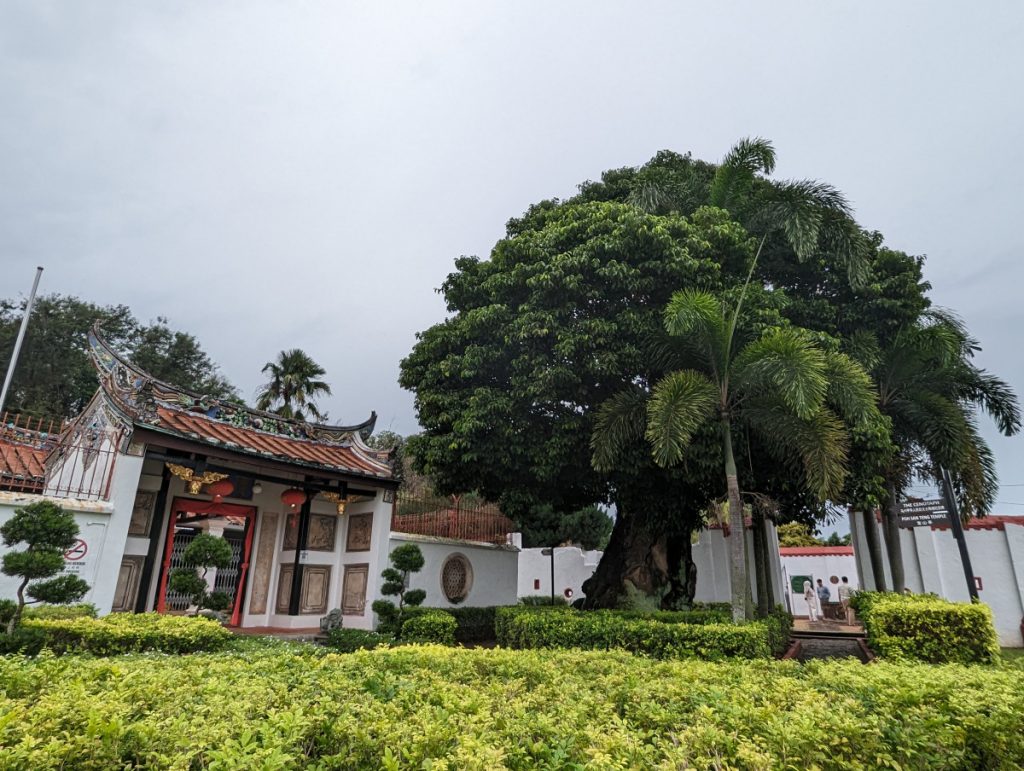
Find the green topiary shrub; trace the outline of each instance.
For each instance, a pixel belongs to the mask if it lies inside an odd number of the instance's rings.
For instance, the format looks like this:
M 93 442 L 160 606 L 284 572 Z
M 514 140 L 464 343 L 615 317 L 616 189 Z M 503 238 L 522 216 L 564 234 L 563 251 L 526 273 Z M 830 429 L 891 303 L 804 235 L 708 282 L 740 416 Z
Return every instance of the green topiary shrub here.
M 42 631 L 46 636 L 46 645 L 56 653 L 83 652 L 104 656 L 146 651 L 181 654 L 221 649 L 233 636 L 220 623 L 206 618 L 191 616 L 173 616 L 154 613 L 134 614 L 117 612 L 98 619 L 85 617 L 63 620 L 25 620 L 22 625 L 25 629 Z
M 225 568 L 230 565 L 232 558 L 232 549 L 230 544 L 225 538 L 201 532 L 192 539 L 183 551 L 181 559 L 187 567 L 175 568 L 170 574 L 168 585 L 171 590 L 186 595 L 196 608 L 196 616 L 203 610 L 221 611 L 226 610 L 230 603 L 230 597 L 224 592 L 210 592 L 206 578 L 209 568 Z
M 931 595 L 903 595 L 864 592 L 854 596 L 855 608 L 864 623 L 870 647 L 881 656 L 914 659 L 930 663 L 991 663 L 999 658 L 999 646 L 990 608 L 982 603 L 956 603 Z
M 401 636 L 403 641 L 412 642 L 435 643 L 446 645 L 454 645 L 457 625 L 456 618 L 444 610 L 432 609 L 408 619 L 403 623 Z
M 410 575 L 422 569 L 425 560 L 418 545 L 409 543 L 396 547 L 390 554 L 391 567 L 386 568 L 381 574 L 384 579 L 381 589 L 383 595 L 397 597 L 397 604 L 388 600 L 377 600 L 372 603 L 372 610 L 379 616 L 378 631 L 385 633 L 400 636 L 405 620 L 410 617 L 409 609 L 421 605 L 427 594 L 421 589 L 409 589 Z
M 359 650 L 371 650 L 381 646 L 388 646 L 393 641 L 393 637 L 375 632 L 366 630 L 347 628 L 332 629 L 328 634 L 326 645 L 339 652 L 350 653 Z
M 25 545 L 23 549 L 11 550 L 4 554 L 0 563 L 4 574 L 20 579 L 16 592 L 14 612 L 4 611 L 7 616 L 6 631 L 10 634 L 19 623 L 27 602 L 39 602 L 61 604 L 75 602 L 83 597 L 89 589 L 88 584 L 77 576 L 61 573 L 65 566 L 64 553 L 73 546 L 79 533 L 79 529 L 72 513 L 51 501 L 41 500 L 16 510 L 14 515 L 0 527 L 0 535 L 5 546 Z

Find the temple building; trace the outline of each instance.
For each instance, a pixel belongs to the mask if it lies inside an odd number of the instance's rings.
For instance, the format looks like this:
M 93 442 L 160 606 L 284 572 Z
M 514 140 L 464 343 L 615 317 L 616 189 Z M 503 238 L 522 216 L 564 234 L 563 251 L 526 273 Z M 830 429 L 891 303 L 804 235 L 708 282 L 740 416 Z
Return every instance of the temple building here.
M 0 522 L 16 508 L 47 497 L 74 512 L 80 531 L 78 543 L 65 555 L 66 571 L 78 574 L 93 587 L 85 599 L 101 612 L 186 612 L 190 601 L 168 587 L 168 578 L 189 542 L 200 532 L 224 537 L 232 548 L 231 565 L 208 573 L 211 588 L 230 597 L 226 623 L 238 627 L 305 630 L 317 628 L 321 616 L 336 608 L 342 610 L 344 626 L 369 629 L 376 625 L 371 603 L 380 597 L 380 574 L 398 543 L 417 542 L 427 562 L 412 584 L 427 590 L 427 606 L 515 604 L 518 548 L 504 517 L 474 518 L 468 528 L 449 516 L 403 516 L 395 510 L 397 484 L 386 452 L 367 446 L 377 415 L 351 426 L 328 426 L 287 419 L 225 400 L 210 399 L 156 380 L 117 353 L 95 330 L 88 339 L 100 386 L 85 410 L 56 436 L 24 433 L 0 439 Z M 14 579 L 0 575 L 0 596 L 13 596 Z

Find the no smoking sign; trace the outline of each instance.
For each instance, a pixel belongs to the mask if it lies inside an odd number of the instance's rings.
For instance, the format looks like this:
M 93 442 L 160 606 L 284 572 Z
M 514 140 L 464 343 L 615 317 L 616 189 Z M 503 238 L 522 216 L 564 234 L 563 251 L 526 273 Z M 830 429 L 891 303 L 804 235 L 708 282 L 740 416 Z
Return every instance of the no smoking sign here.
M 70 548 L 64 552 L 64 559 L 70 562 L 79 561 L 85 558 L 88 551 L 87 543 L 81 539 L 76 539 Z

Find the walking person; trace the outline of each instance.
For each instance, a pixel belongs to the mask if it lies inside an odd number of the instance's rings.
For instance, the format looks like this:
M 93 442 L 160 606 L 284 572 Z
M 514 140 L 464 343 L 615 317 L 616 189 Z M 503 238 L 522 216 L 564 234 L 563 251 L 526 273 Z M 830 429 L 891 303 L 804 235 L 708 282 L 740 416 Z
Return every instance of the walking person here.
M 825 620 L 825 605 L 831 603 L 831 594 L 829 586 L 824 585 L 822 579 L 817 579 L 816 593 L 819 605 L 818 609 L 822 620 Z
M 807 605 L 809 622 L 818 622 L 818 617 L 816 597 L 814 590 L 810 581 L 805 580 L 803 584 L 803 595 Z
M 852 595 L 852 588 L 849 584 L 846 576 L 841 577 L 841 583 L 838 589 L 838 596 L 844 612 L 846 624 L 851 626 L 854 625 L 854 618 L 853 610 L 850 605 L 850 599 Z

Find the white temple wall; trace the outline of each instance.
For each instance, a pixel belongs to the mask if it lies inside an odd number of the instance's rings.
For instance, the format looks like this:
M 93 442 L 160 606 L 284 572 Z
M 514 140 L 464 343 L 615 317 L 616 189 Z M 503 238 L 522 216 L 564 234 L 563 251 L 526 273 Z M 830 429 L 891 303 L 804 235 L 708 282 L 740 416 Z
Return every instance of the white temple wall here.
M 426 536 L 391 533 L 388 553 L 404 543 L 414 543 L 420 547 L 425 559 L 424 568 L 410 577 L 410 588 L 424 589 L 427 595 L 422 606 L 442 608 L 498 606 L 516 604 L 518 600 L 517 591 L 519 551 L 513 547 L 452 540 Z M 472 580 L 469 592 L 463 602 L 453 603 L 448 600 L 442 588 L 441 579 L 443 565 L 449 557 L 457 554 L 464 556 L 471 565 Z M 386 556 L 375 573 L 370 576 L 379 596 L 380 572 L 388 564 Z
M 584 596 L 582 584 L 594 574 L 603 552 L 597 550 L 585 551 L 576 546 L 554 548 L 554 592 L 556 596 L 571 602 Z M 518 557 L 518 597 L 537 596 L 550 597 L 552 593 L 551 584 L 552 557 L 542 554 L 543 548 L 530 548 L 521 550 Z
M 787 595 L 788 609 L 794 616 L 808 616 L 807 604 L 801 590 L 793 591 L 792 580 L 794 576 L 810 576 L 812 585 L 816 590 L 818 578 L 822 579 L 824 585 L 830 588 L 831 602 L 839 602 L 838 587 L 842 584 L 833 584 L 829 581 L 833 575 L 840 579 L 845 575 L 849 580 L 849 584 L 854 591 L 860 588 L 855 557 L 851 555 L 817 555 L 799 556 L 782 554 L 781 559 L 784 576 L 784 585 Z
M 1001 645 L 1007 647 L 1024 647 L 1021 624 L 1024 619 L 1024 517 L 1019 523 L 1005 522 L 998 528 L 969 528 L 965 530 L 965 539 L 975 577 L 980 579 L 979 599 L 990 606 Z M 965 602 L 970 600 L 958 548 L 951 530 L 924 526 L 913 528 L 900 528 L 900 535 L 907 586 L 915 593 L 933 593 L 952 601 Z M 868 589 L 875 589 L 861 515 L 851 514 L 851 530 L 861 584 Z M 878 532 L 882 547 L 886 586 L 892 586 L 885 548 L 885 537 L 879 525 Z

